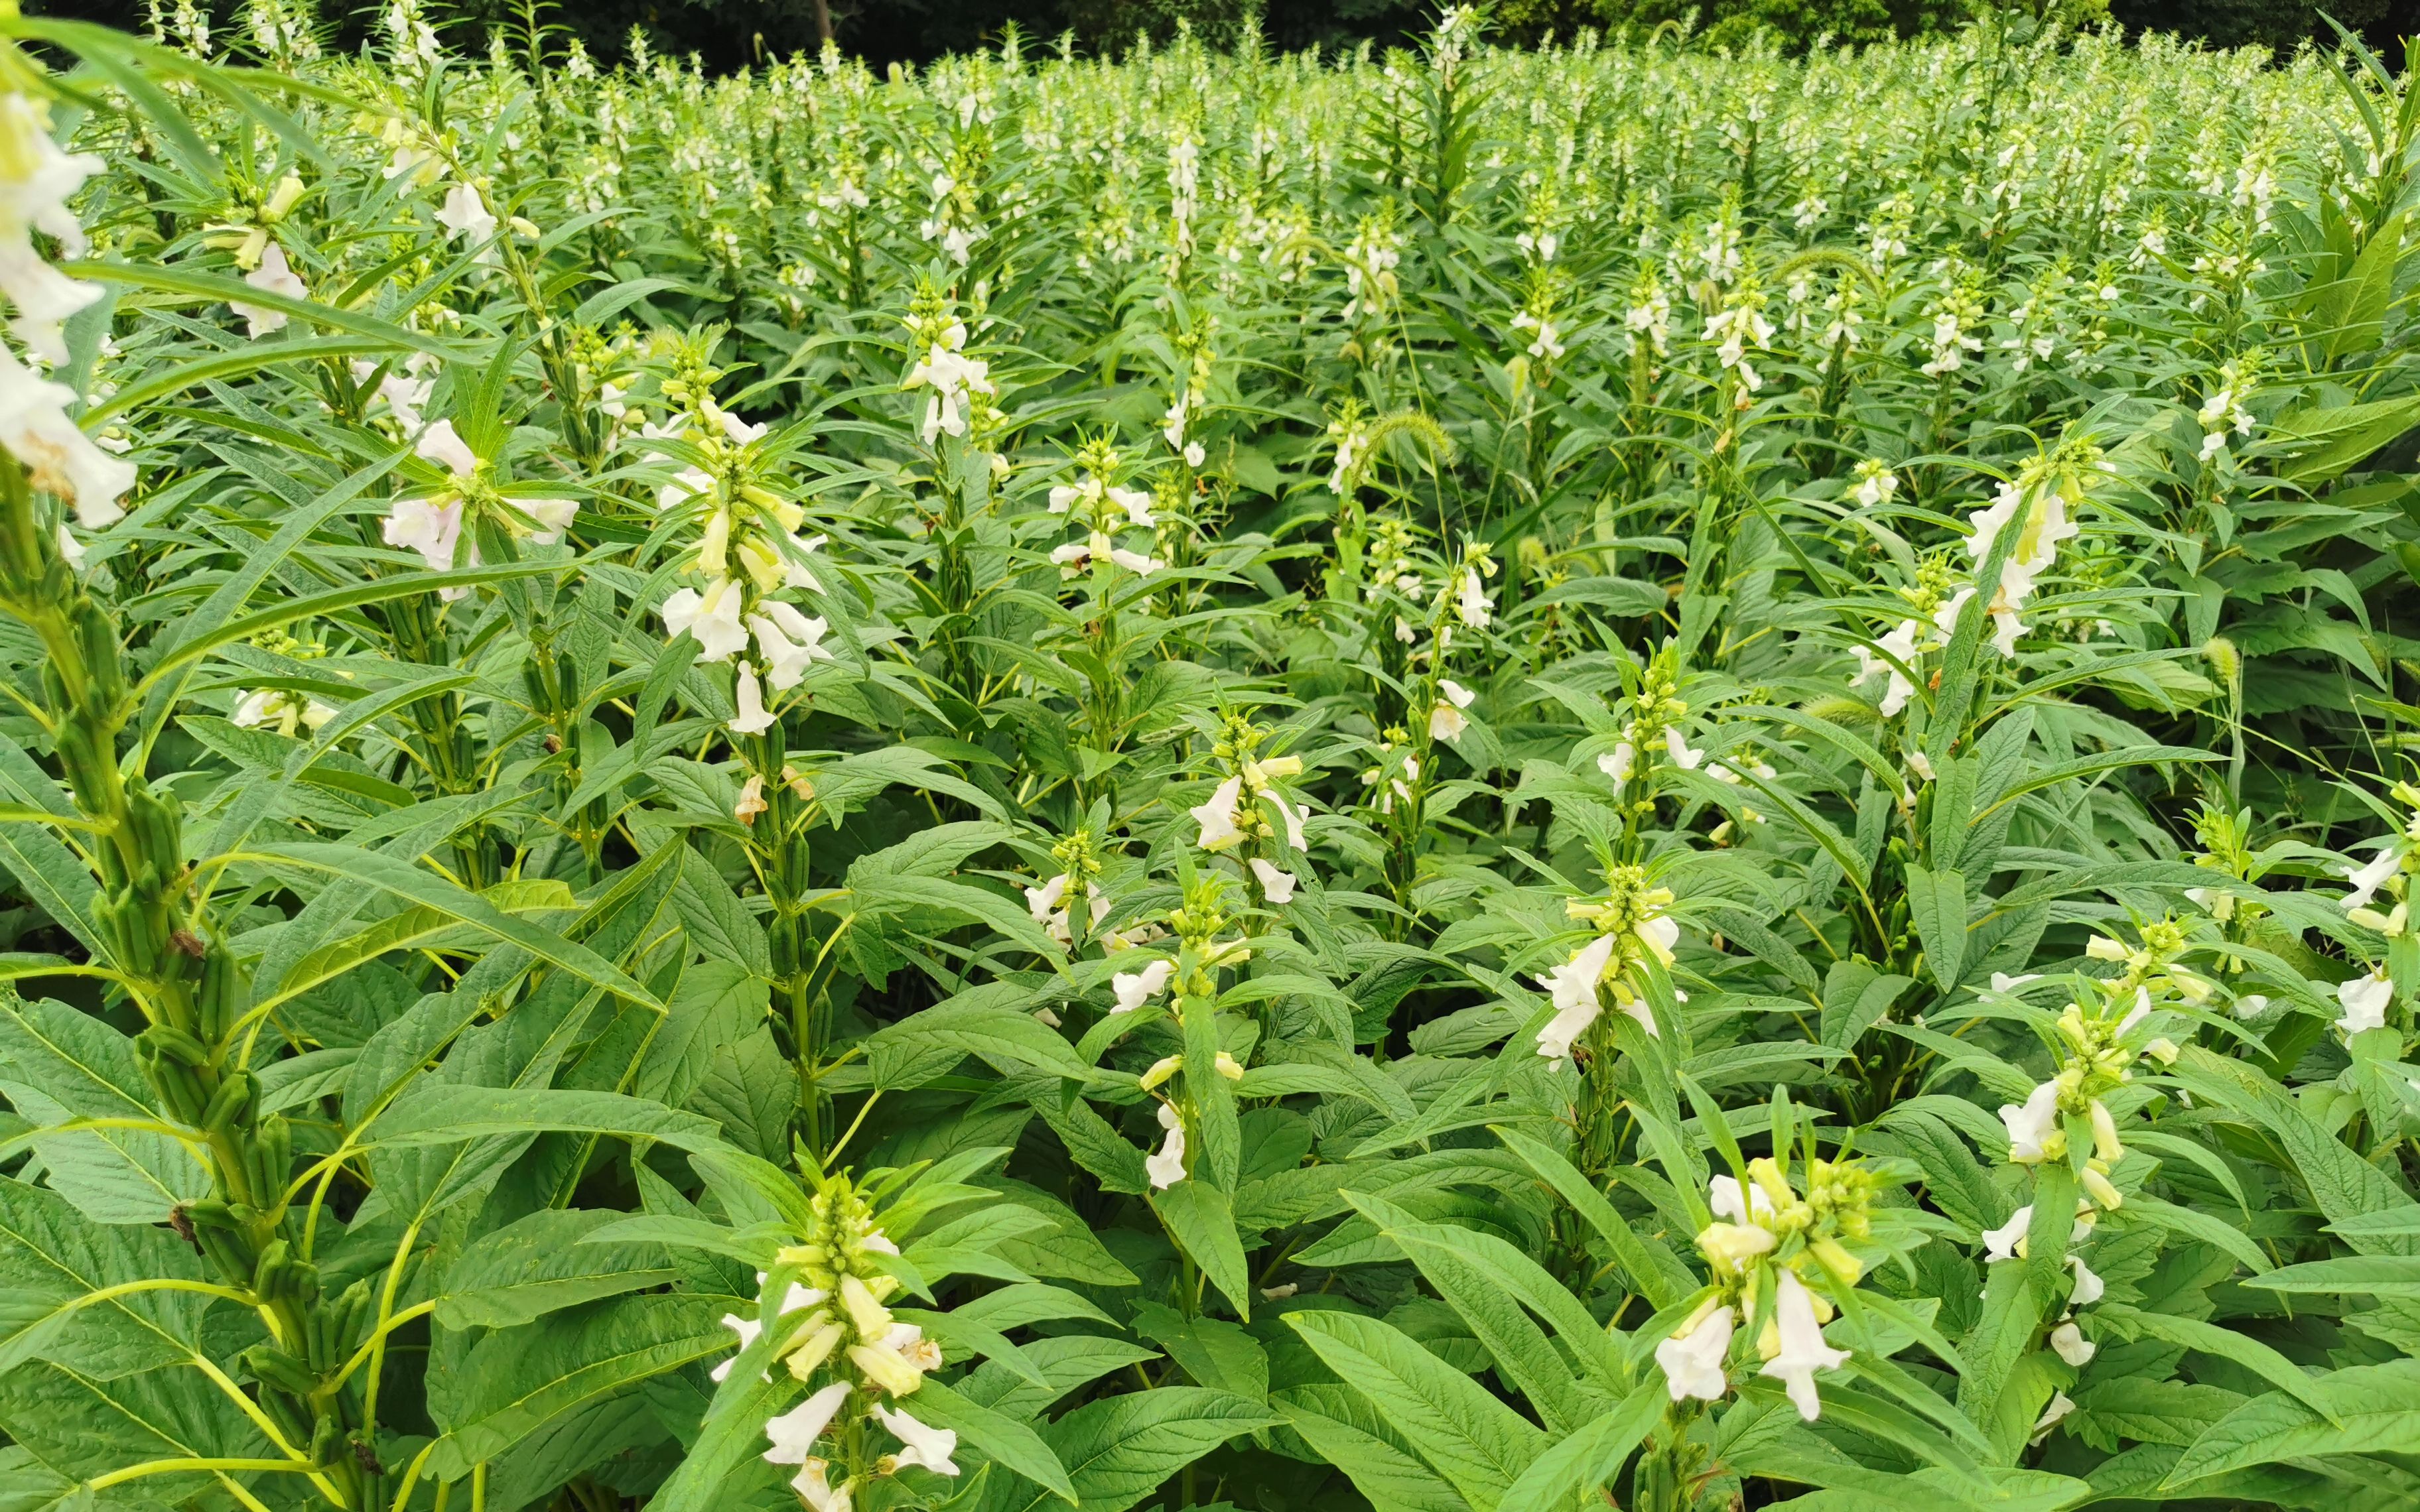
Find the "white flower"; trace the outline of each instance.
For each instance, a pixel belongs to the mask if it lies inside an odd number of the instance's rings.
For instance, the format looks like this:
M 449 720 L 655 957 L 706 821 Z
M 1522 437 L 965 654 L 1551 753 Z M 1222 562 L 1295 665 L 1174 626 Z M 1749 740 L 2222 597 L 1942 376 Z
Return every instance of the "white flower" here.
M 1572 1043 L 1598 1016 L 1602 1009 L 1596 984 L 1609 962 L 1616 941 L 1612 934 L 1603 934 L 1575 953 L 1564 964 L 1533 979 L 1550 992 L 1557 1013 L 1537 1036 L 1539 1054 L 1558 1063 L 1570 1057 Z
M 2002 1261 L 2012 1257 L 2026 1236 L 2033 1214 L 2032 1204 L 2027 1204 L 2017 1209 L 2007 1223 L 1999 1228 L 1982 1232 L 1989 1261 Z
M 908 1446 L 894 1458 L 898 1467 L 919 1466 L 941 1475 L 955 1476 L 960 1472 L 950 1458 L 958 1443 L 954 1430 L 931 1428 L 904 1412 L 891 1412 L 877 1402 L 872 1409 L 884 1427 Z
M 776 690 L 785 690 L 799 684 L 813 662 L 836 660 L 832 653 L 820 643 L 829 627 L 823 617 L 807 617 L 786 602 L 767 599 L 759 604 L 760 613 L 749 617 L 747 622 L 768 664 L 768 681 Z
M 61 558 L 72 571 L 83 571 L 87 549 L 75 537 L 63 520 L 56 528 L 55 536 L 57 549 Z
M 2348 911 L 2367 906 L 2378 889 L 2398 871 L 2402 858 L 2400 848 L 2391 841 L 2367 865 L 2350 871 L 2346 875 L 2354 889 L 2340 900 L 2340 905 Z
M 1688 747 L 1677 727 L 1668 727 L 1665 732 L 1666 748 L 1670 760 L 1684 770 L 1694 770 L 1703 759 L 1704 753 L 1702 749 Z
M 1058 908 L 1072 877 L 1066 873 L 1060 873 L 1041 886 L 1024 888 L 1032 917 L 1038 923 L 1047 923 Z
M 1307 852 L 1304 827 L 1311 814 L 1307 802 L 1296 808 L 1290 808 L 1281 795 L 1270 793 L 1265 795 L 1275 805 L 1286 828 L 1289 847 L 1298 852 Z
M 450 188 L 435 219 L 447 229 L 450 237 L 462 237 L 473 242 L 485 241 L 493 235 L 498 224 L 494 216 L 490 213 L 477 189 L 468 184 L 458 183 Z
M 2006 994 L 2030 982 L 2041 980 L 2041 974 L 2027 974 L 2012 976 L 2004 972 L 1994 972 L 1991 979 L 1990 986 L 1993 992 Z
M 2233 1011 L 2238 1019 L 2248 1020 L 2257 1018 L 2266 1011 L 2269 1006 L 2269 998 L 2264 995 L 2248 995 L 2237 999 Z
M 247 729 L 273 725 L 280 734 L 292 737 L 300 727 L 316 732 L 336 716 L 336 709 L 309 697 L 277 689 L 257 689 L 243 697 L 229 717 L 231 724 Z
M 66 407 L 77 399 L 72 389 L 40 378 L 22 364 L 12 353 L 0 347 L 0 441 L 26 470 L 34 486 L 72 502 L 78 522 L 88 529 L 102 529 L 124 517 L 117 501 L 135 484 L 134 466 L 101 450 L 67 413 Z M 0 97 L 0 142 L 5 142 L 7 101 L 17 97 Z M 5 193 L 0 193 L 0 243 L 6 240 Z M 6 289 L 6 276 L 0 276 L 0 289 Z
M 506 500 L 510 507 L 528 517 L 538 528 L 532 531 L 530 538 L 535 545 L 551 546 L 559 543 L 577 516 L 579 506 L 576 501 L 535 498 L 513 497 Z
M 1901 668 L 1914 666 L 1917 654 L 1916 640 L 1920 627 L 1918 621 L 1909 618 L 1877 642 L 1878 648 L 1897 659 L 1897 663 L 1861 645 L 1852 647 L 1861 668 L 1850 686 L 1858 687 L 1878 674 L 1886 677 L 1885 693 L 1879 709 L 1885 718 L 1893 717 L 1903 709 L 1916 689 L 1914 682 Z
M 456 430 L 450 419 L 436 421 L 422 433 L 415 445 L 415 453 L 425 459 L 447 468 L 454 474 L 464 476 L 474 474 L 478 469 L 478 458 Z
M 1470 628 L 1484 629 L 1490 623 L 1491 602 L 1483 593 L 1481 574 L 1475 568 L 1465 569 L 1461 581 L 1456 609 L 1462 623 Z
M 1241 795 L 1241 777 L 1228 778 L 1204 803 L 1187 811 L 1202 826 L 1197 845 L 1202 849 L 1215 852 L 1236 844 L 1244 838 L 1235 822 L 1235 810 Z
M 776 717 L 766 708 L 755 670 L 749 662 L 742 660 L 737 663 L 737 714 L 726 727 L 735 733 L 753 735 L 761 733 L 776 722 Z
M 1762 1365 L 1760 1375 L 1780 1379 L 1803 1420 L 1812 1422 L 1820 1416 L 1821 1406 L 1814 1381 L 1815 1372 L 1839 1369 L 1851 1357 L 1850 1351 L 1828 1348 L 1813 1311 L 1812 1299 L 1793 1272 L 1776 1267 L 1776 1317 L 1780 1341 L 1780 1352 Z
M 0 97 L 0 289 L 18 311 L 10 328 L 26 345 L 54 363 L 67 362 L 61 322 L 100 297 L 101 287 L 70 279 L 41 258 L 29 235 L 36 230 L 56 239 L 70 256 L 82 256 L 88 243 L 67 202 L 89 177 L 106 167 L 99 155 L 64 153 L 48 131 L 48 102 L 13 92 Z
M 1691 1396 L 1709 1401 L 1719 1399 L 1729 1387 L 1724 1365 L 1733 1333 L 1734 1316 L 1732 1307 L 1722 1304 L 1705 1315 L 1688 1333 L 1665 1339 L 1656 1347 L 1655 1359 L 1665 1375 L 1670 1397 L 1676 1403 Z
M 709 583 L 704 594 L 686 588 L 668 597 L 661 609 L 669 640 L 687 632 L 695 637 L 701 648 L 701 660 L 711 662 L 726 659 L 745 649 L 750 636 L 740 622 L 742 596 L 737 585 L 729 579 L 718 579 Z
M 459 540 L 463 506 L 458 498 L 440 501 L 415 498 L 397 499 L 382 526 L 382 537 L 389 546 L 419 551 L 430 571 L 451 570 Z
M 2071 1367 L 2081 1368 L 2097 1354 L 2097 1345 L 2084 1337 L 2075 1322 L 2069 1321 L 2060 1324 L 2052 1331 L 2048 1340 L 2055 1352 Z
M 1147 963 L 1140 972 L 1121 972 L 1113 974 L 1110 983 L 1117 1002 L 1110 1011 L 1114 1013 L 1133 1011 L 1166 990 L 1174 970 L 1174 963 L 1164 958 Z
M 1600 771 L 1618 785 L 1625 784 L 1632 774 L 1635 764 L 1635 747 L 1625 738 L 1610 752 L 1601 753 L 1597 758 L 1597 764 Z
M 2045 1144 L 2060 1128 L 2057 1102 L 2058 1086 L 2055 1079 L 2037 1086 L 2023 1105 L 2003 1104 L 1999 1113 L 2010 1138 L 2009 1161 L 2035 1165 L 2046 1158 Z
M 805 1460 L 799 1473 L 789 1483 L 812 1512 L 852 1512 L 854 1502 L 846 1482 L 840 1488 L 830 1487 L 828 1478 L 829 1464 L 824 1458 L 812 1457 Z
M 2038 1445 L 2045 1440 L 2054 1427 L 2075 1410 L 2076 1404 L 2062 1391 L 2055 1391 L 2054 1397 L 2036 1423 L 2030 1443 Z
M 1166 1133 L 1162 1148 L 1145 1162 L 1147 1175 L 1153 1188 L 1164 1190 L 1186 1179 L 1185 1164 L 1186 1141 L 1181 1119 L 1171 1103 L 1161 1103 L 1158 1109 L 1158 1119 Z
M 1467 719 L 1462 712 L 1474 702 L 1475 692 L 1450 679 L 1440 679 L 1439 687 L 1442 698 L 1430 713 L 1429 729 L 1432 739 L 1455 740 L 1467 729 Z
M 854 1388 L 849 1381 L 833 1382 L 812 1395 L 789 1412 L 767 1421 L 766 1431 L 771 1445 L 762 1458 L 773 1464 L 803 1464 L 811 1456 L 814 1443 L 821 1437 Z M 752 1328 L 743 1338 L 743 1349 L 752 1336 Z
M 2074 1282 L 2070 1300 L 2070 1307 L 2081 1307 L 2090 1305 L 2102 1300 L 2105 1290 L 2105 1283 L 2086 1266 L 2080 1256 L 2071 1253 L 2067 1257 L 2067 1263 L 2074 1273 Z
M 2381 967 L 2366 975 L 2339 984 L 2338 997 L 2344 1012 L 2335 1026 L 2348 1038 L 2367 1030 L 2383 1026 L 2387 1009 L 2393 1001 L 2396 986 Z
M 308 299 L 308 289 L 292 271 L 281 244 L 271 239 L 264 248 L 260 264 L 243 279 L 248 285 L 261 291 L 296 300 Z M 248 335 L 256 340 L 285 328 L 289 319 L 283 311 L 230 301 L 230 309 L 248 323 Z
M 1716 1175 L 1709 1180 L 1709 1209 L 1714 1217 L 1745 1225 L 1758 1217 L 1770 1215 L 1773 1211 L 1771 1202 L 1762 1190 L 1752 1184 L 1744 1189 L 1736 1178 L 1727 1175 Z
M 1298 881 L 1295 875 L 1279 869 L 1265 859 L 1254 858 L 1250 864 L 1254 875 L 1259 880 L 1269 902 L 1274 904 L 1284 904 L 1290 902 Z

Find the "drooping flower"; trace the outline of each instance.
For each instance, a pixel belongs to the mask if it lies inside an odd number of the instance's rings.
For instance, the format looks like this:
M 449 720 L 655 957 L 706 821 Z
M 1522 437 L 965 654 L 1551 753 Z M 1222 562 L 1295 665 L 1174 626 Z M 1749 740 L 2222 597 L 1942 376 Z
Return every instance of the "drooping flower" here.
M 1999 1228 L 1983 1231 L 1982 1238 L 1985 1242 L 1988 1261 L 2004 1261 L 2015 1256 L 2030 1227 L 2033 1211 L 2031 1203 L 2018 1208 L 2006 1224 Z
M 1704 758 L 1704 750 L 1687 746 L 1677 726 L 1668 726 L 1664 733 L 1668 755 L 1675 764 L 1685 770 L 1695 770 Z
M 5 348 L 0 348 L 0 442 L 24 468 L 34 486 L 72 502 L 78 522 L 88 529 L 103 529 L 124 516 L 118 501 L 135 482 L 136 468 L 99 447 L 66 411 L 77 397 L 70 388 L 38 377 Z M 0 209 L 0 243 L 6 240 L 5 209 Z M 0 116 L 5 116 L 7 100 L 17 97 L 0 97 Z M 6 275 L 0 275 L 0 289 L 6 289 Z M 0 140 L 5 140 L 5 126 L 0 126 Z
M 804 1464 L 811 1456 L 814 1444 L 830 1426 L 853 1389 L 850 1382 L 841 1381 L 828 1385 L 809 1396 L 791 1412 L 767 1421 L 766 1431 L 771 1445 L 762 1456 L 768 1462 L 776 1464 Z
M 2097 1345 L 2084 1337 L 2079 1327 L 2072 1321 L 2066 1321 L 2055 1328 L 2049 1336 L 2049 1343 L 2055 1353 L 2071 1367 L 2082 1368 L 2097 1354 Z
M 1861 668 L 1850 686 L 1858 687 L 1878 674 L 1885 677 L 1887 685 L 1879 709 L 1885 718 L 1893 717 L 1902 710 L 1916 690 L 1914 682 L 1902 668 L 1914 666 L 1917 655 L 1916 640 L 1920 622 L 1909 618 L 1877 642 L 1881 651 L 1890 654 L 1887 657 L 1860 645 L 1852 648 Z
M 2101 1301 L 2105 1292 L 2105 1284 L 2101 1277 L 2087 1268 L 2081 1256 L 2071 1253 L 2067 1257 L 2067 1263 L 2074 1273 L 2074 1282 L 2069 1301 L 2070 1307 L 2084 1307 Z
M 67 203 L 89 177 L 106 168 L 98 155 L 66 153 L 49 133 L 48 102 L 13 91 L 0 98 L 0 289 L 18 312 L 10 328 L 25 345 L 54 364 L 67 362 L 62 322 L 101 296 L 101 286 L 68 278 L 39 255 L 29 235 L 37 230 L 56 239 L 70 257 L 84 255 L 87 239 Z
M 1626 783 L 1633 772 L 1636 756 L 1633 743 L 1624 738 L 1612 751 L 1602 753 L 1597 757 L 1597 764 L 1600 771 L 1618 785 Z
M 281 689 L 258 689 L 245 695 L 229 717 L 229 722 L 240 728 L 272 727 L 281 734 L 292 738 L 300 728 L 317 732 L 338 714 L 335 708 L 302 694 Z
M 2343 1012 L 2335 1026 L 2348 1039 L 2364 1031 L 2384 1026 L 2386 1011 L 2395 996 L 2395 985 L 2382 967 L 2339 984 L 2338 996 Z
M 1776 1266 L 1776 1321 L 1779 1337 L 1779 1350 L 1762 1365 L 1760 1375 L 1783 1380 L 1787 1393 L 1804 1421 L 1816 1421 L 1822 1407 L 1813 1378 L 1817 1372 L 1839 1369 L 1851 1357 L 1851 1352 L 1827 1347 L 1814 1311 L 1812 1298 L 1793 1272 Z
M 776 717 L 765 705 L 756 671 L 750 662 L 742 660 L 737 663 L 737 714 L 727 726 L 735 733 L 750 735 L 760 734 L 775 723 Z
M 1429 733 L 1432 739 L 1457 740 L 1468 726 L 1468 719 L 1463 712 L 1474 702 L 1476 693 L 1450 679 L 1440 679 L 1438 687 L 1441 697 L 1430 713 Z
M 1246 838 L 1236 823 L 1235 810 L 1241 795 L 1242 779 L 1240 775 L 1227 778 L 1205 802 L 1187 810 L 1201 826 L 1197 844 L 1202 850 L 1215 852 L 1232 847 Z
M 418 551 L 430 570 L 444 572 L 452 568 L 460 535 L 463 507 L 459 498 L 440 499 L 398 498 L 382 525 L 382 537 L 389 546 Z
M 821 642 L 829 627 L 825 618 L 805 616 L 786 602 L 768 598 L 759 604 L 759 611 L 746 620 L 767 662 L 767 681 L 777 690 L 785 690 L 797 685 L 814 662 L 837 659 Z
M 728 579 L 718 579 L 710 582 L 704 593 L 685 588 L 669 596 L 661 608 L 668 636 L 675 639 L 685 632 L 694 636 L 701 647 L 700 660 L 710 662 L 724 660 L 744 650 L 750 638 L 741 622 L 742 596 L 738 585 Z
M 1538 984 L 1549 990 L 1556 1011 L 1554 1018 L 1538 1032 L 1538 1053 L 1558 1064 L 1569 1057 L 1572 1045 L 1602 1011 L 1597 984 L 1612 956 L 1617 941 L 1613 933 L 1601 934 L 1578 950 L 1563 964 L 1535 978 Z
M 248 285 L 262 292 L 300 301 L 308 298 L 308 289 L 291 269 L 282 245 L 271 239 L 263 249 L 260 264 L 243 279 Z M 229 309 L 247 322 L 248 335 L 256 340 L 286 328 L 289 318 L 283 311 L 241 301 L 230 301 Z
M 893 1460 L 900 1467 L 918 1466 L 941 1475 L 955 1476 L 960 1471 L 951 1458 L 958 1438 L 954 1430 L 931 1428 L 903 1411 L 893 1412 L 876 1402 L 872 1410 L 882 1425 L 907 1446 Z
M 462 238 L 473 243 L 484 242 L 494 235 L 498 223 L 475 187 L 466 183 L 458 183 L 451 187 L 435 217 L 451 237 Z
M 2037 1164 L 2064 1152 L 2065 1142 L 2057 1108 L 2058 1084 L 2055 1079 L 2037 1085 L 2024 1104 L 2003 1104 L 1999 1112 L 2010 1138 L 2009 1161 L 2024 1164 Z
M 1735 1315 L 1731 1306 L 1717 1305 L 1682 1332 L 1658 1344 L 1654 1357 L 1665 1375 L 1671 1401 L 1678 1402 L 1692 1396 L 1708 1401 L 1719 1399 L 1729 1388 L 1724 1365 L 1733 1335 Z
M 1773 1213 L 1772 1201 L 1761 1188 L 1751 1184 L 1745 1188 L 1735 1177 L 1726 1174 L 1714 1176 L 1709 1182 L 1709 1210 L 1714 1217 L 1745 1225 Z
M 1295 874 L 1280 870 L 1265 859 L 1254 858 L 1250 863 L 1251 871 L 1260 883 L 1268 901 L 1276 905 L 1289 903 L 1299 880 Z
M 1164 1190 L 1186 1179 L 1185 1159 L 1187 1145 L 1181 1119 L 1171 1104 L 1161 1103 L 1158 1108 L 1158 1120 L 1166 1133 L 1160 1150 L 1145 1160 L 1146 1174 L 1154 1189 Z
M 1110 1012 L 1130 1012 L 1164 992 L 1175 969 L 1174 962 L 1165 959 L 1149 962 L 1139 972 L 1120 972 L 1112 974 L 1111 984 L 1116 1002 Z
M 2368 906 L 2378 889 L 2396 874 L 2401 865 L 2402 854 L 2399 846 L 2391 842 L 2367 864 L 2351 871 L 2346 875 L 2354 889 L 2340 900 L 2341 906 L 2348 911 Z

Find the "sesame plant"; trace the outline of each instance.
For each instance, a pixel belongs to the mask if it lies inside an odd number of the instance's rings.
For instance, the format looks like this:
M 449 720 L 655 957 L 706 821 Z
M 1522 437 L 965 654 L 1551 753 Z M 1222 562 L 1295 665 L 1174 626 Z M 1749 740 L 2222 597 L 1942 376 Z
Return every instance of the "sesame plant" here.
M 2420 1504 L 2420 91 L 2359 43 L 2277 59 L 1986 10 L 1954 36 L 1799 55 L 1661 31 L 1503 49 L 1461 8 L 1406 52 L 1000 47 L 880 78 L 834 51 L 720 77 L 644 49 L 606 69 L 531 11 L 484 33 L 402 0 L 347 54 L 300 0 L 176 1 L 143 38 L 4 8 L 0 42 L 0 1488 L 8 1508 L 905 1512 L 1709 1512 L 1753 1507 L 2380 1509 Z

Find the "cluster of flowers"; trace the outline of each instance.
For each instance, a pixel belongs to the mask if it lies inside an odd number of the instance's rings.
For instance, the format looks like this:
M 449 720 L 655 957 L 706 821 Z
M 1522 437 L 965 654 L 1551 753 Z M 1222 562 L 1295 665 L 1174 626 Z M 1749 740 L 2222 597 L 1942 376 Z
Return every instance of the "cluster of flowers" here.
M 898 1404 L 944 1364 L 940 1349 L 915 1324 L 897 1320 L 886 1305 L 901 1284 L 882 1261 L 900 1253 L 876 1224 L 863 1196 L 844 1176 L 822 1183 L 811 1201 L 812 1227 L 799 1243 L 783 1247 L 760 1280 L 767 1300 L 758 1317 L 725 1316 L 744 1352 L 769 1331 L 775 1339 L 767 1358 L 802 1384 L 825 1381 L 795 1407 L 765 1423 L 768 1462 L 800 1467 L 790 1484 L 813 1512 L 850 1512 L 856 1496 L 872 1483 L 910 1468 L 955 1477 L 956 1433 L 922 1423 Z M 861 1424 L 876 1424 L 901 1445 L 869 1459 L 847 1460 L 843 1450 L 862 1445 L 863 1437 L 848 1430 Z M 737 1355 L 712 1372 L 720 1381 L 737 1361 Z
M 1643 964 L 1651 960 L 1661 969 L 1672 965 L 1679 924 L 1664 911 L 1675 901 L 1670 889 L 1652 885 L 1644 868 L 1621 864 L 1607 870 L 1606 892 L 1599 898 L 1572 900 L 1565 904 L 1570 917 L 1596 932 L 1589 942 L 1574 950 L 1562 964 L 1534 979 L 1551 996 L 1555 1015 L 1536 1034 L 1537 1051 L 1558 1068 L 1572 1056 L 1574 1043 L 1601 1017 L 1607 994 L 1618 1011 L 1635 1019 L 1650 1037 L 1661 1037 L 1644 987 Z
M 1870 1211 L 1878 1180 L 1860 1161 L 1826 1161 L 1808 1153 L 1802 1194 L 1792 1185 L 1787 1168 L 1767 1157 L 1748 1162 L 1746 1182 L 1728 1174 L 1710 1181 L 1709 1207 L 1714 1219 L 1695 1241 L 1712 1271 L 1712 1285 L 1697 1307 L 1654 1351 L 1672 1400 L 1719 1400 L 1730 1388 L 1729 1359 L 1743 1322 L 1754 1342 L 1759 1376 L 1780 1381 L 1803 1420 L 1815 1422 L 1823 1410 L 1815 1376 L 1846 1366 L 1852 1352 L 1829 1346 L 1822 1331 L 1836 1310 L 1830 1290 L 1853 1288 L 1864 1273 L 1866 1264 L 1851 1247 L 1870 1238 Z

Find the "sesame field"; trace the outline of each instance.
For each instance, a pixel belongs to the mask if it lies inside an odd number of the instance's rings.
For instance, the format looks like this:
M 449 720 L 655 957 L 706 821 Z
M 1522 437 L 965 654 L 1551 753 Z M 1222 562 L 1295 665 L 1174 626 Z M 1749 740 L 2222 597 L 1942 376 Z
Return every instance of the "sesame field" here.
M 1987 1512 L 2420 1506 L 2420 97 L 2399 54 L 2228 52 L 1994 12 L 1948 36 L 1801 54 L 1636 32 L 1509 48 L 1457 7 L 1412 49 L 1297 54 L 1179 39 L 1097 58 L 1033 38 L 881 76 L 833 50 L 719 76 L 640 44 L 610 67 L 541 24 L 476 25 L 391 0 L 354 49 L 295 0 L 178 1 L 147 36 L 6 12 L 0 24 L 0 1508 L 9 1512 Z

